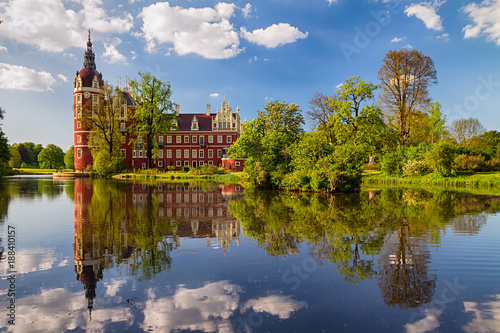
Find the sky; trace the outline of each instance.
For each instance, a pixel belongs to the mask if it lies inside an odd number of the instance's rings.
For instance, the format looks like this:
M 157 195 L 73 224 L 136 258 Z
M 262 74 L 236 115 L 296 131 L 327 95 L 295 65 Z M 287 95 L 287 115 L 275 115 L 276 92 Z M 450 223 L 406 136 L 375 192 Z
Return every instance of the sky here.
M 500 0 L 469 1 L 457 0 L 412 1 L 408 0 L 241 0 L 236 1 L 186 0 L 159 1 L 135 0 L 0 0 L 0 107 L 6 111 L 1 127 L 11 144 L 29 141 L 46 145 L 52 143 L 66 150 L 73 144 L 73 84 L 76 74 L 83 66 L 83 57 L 90 29 L 98 69 L 109 85 L 125 87 L 128 79 L 137 79 L 140 72 L 148 72 L 172 86 L 171 99 L 183 113 L 205 113 L 207 104 L 211 104 L 213 113 L 226 98 L 234 110 L 239 106 L 242 119 L 251 120 L 269 101 L 285 101 L 298 104 L 304 115 L 308 109 L 308 103 L 316 92 L 332 95 L 343 80 L 351 76 L 359 76 L 364 80 L 378 84 L 377 73 L 388 50 L 415 49 L 434 60 L 438 83 L 430 88 L 430 98 L 441 103 L 449 124 L 454 119 L 474 117 L 479 119 L 487 130 L 500 130 Z M 311 123 L 306 121 L 304 128 L 311 131 Z

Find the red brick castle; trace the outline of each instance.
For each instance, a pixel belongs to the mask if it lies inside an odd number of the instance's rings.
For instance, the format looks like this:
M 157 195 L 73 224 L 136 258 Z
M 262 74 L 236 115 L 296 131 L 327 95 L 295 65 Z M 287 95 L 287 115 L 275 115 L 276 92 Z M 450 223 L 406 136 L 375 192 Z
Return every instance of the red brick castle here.
M 207 103 L 206 112 L 193 114 L 180 114 L 180 105 L 176 105 L 176 120 L 179 130 L 172 132 L 156 135 L 159 147 L 158 157 L 154 164 L 155 168 L 167 170 L 167 167 L 172 166 L 178 170 L 184 167 L 199 167 L 205 164 L 221 166 L 227 169 L 242 171 L 244 161 L 230 159 L 227 155 L 227 149 L 239 138 L 241 131 L 241 123 L 238 107 L 234 113 L 225 99 L 215 113 L 211 113 L 211 106 Z M 92 164 L 92 157 L 89 142 L 89 135 L 92 129 L 84 119 L 92 115 L 92 109 L 99 107 L 100 99 L 104 98 L 104 83 L 102 74 L 96 70 L 95 58 L 89 32 L 89 37 L 84 57 L 83 68 L 76 75 L 74 82 L 74 144 L 75 170 L 87 170 Z M 128 129 L 133 121 L 132 116 L 135 110 L 135 103 L 127 88 L 122 91 L 125 102 L 119 116 L 119 130 L 122 134 L 120 149 L 126 166 L 130 169 L 145 169 L 147 164 L 146 152 L 142 145 L 133 146 L 128 142 L 132 137 Z

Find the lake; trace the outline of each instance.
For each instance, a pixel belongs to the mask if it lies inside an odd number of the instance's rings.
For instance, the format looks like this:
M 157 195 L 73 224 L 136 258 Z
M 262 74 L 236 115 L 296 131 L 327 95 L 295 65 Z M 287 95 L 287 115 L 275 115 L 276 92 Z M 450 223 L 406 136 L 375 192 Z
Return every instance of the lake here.
M 207 182 L 171 183 L 79 179 L 67 180 L 33 177 L 5 178 L 0 185 L 1 284 L 0 309 L 0 330 L 11 332 L 382 332 L 500 332 L 500 197 L 489 191 L 408 187 L 387 187 L 364 189 L 360 193 L 328 195 L 253 191 L 237 185 L 223 185 Z

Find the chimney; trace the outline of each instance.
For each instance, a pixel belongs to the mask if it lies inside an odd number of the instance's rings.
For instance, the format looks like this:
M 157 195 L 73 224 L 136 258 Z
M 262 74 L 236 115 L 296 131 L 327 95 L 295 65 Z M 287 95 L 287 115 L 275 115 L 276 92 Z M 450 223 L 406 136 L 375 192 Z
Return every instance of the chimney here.
M 175 105 L 176 110 L 175 113 L 176 111 L 176 116 L 178 116 L 179 115 L 180 105 L 178 104 Z
M 206 115 L 209 116 L 210 116 L 211 112 L 211 105 L 209 104 L 206 105 L 207 107 Z

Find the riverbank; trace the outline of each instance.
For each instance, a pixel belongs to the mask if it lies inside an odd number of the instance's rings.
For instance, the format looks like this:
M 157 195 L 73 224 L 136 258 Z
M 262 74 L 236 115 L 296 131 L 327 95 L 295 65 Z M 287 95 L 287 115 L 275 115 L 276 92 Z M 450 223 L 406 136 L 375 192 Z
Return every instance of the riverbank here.
M 182 172 L 178 171 L 174 172 L 157 172 L 154 170 L 149 171 L 139 172 L 122 173 L 112 176 L 116 179 L 152 179 L 168 181 L 181 180 L 209 180 L 221 183 L 226 183 L 230 184 L 237 183 L 241 184 L 245 182 L 247 177 L 245 173 L 241 172 L 234 172 L 221 174 L 203 175 L 198 175 L 192 174 L 188 172 Z
M 496 171 L 492 172 L 457 172 L 456 176 L 448 177 L 444 177 L 434 174 L 430 174 L 422 176 L 413 176 L 409 177 L 399 176 L 389 176 L 385 175 L 380 171 L 367 170 L 363 175 L 363 184 L 401 184 L 416 185 L 449 186 L 480 187 L 500 187 L 500 172 Z

